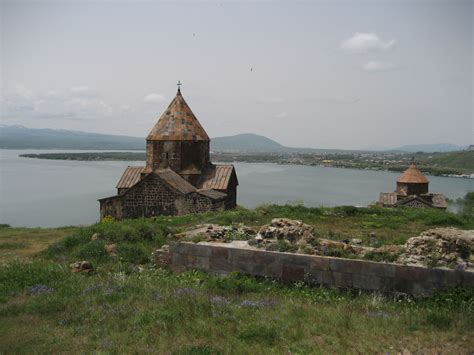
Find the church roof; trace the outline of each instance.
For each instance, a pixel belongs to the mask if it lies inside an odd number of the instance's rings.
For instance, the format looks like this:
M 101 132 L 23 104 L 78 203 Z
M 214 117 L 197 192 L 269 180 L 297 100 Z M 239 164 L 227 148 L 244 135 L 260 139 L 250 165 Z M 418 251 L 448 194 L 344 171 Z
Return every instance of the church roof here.
M 202 190 L 197 190 L 198 193 L 205 196 L 215 200 L 218 200 L 226 198 L 228 196 L 224 193 L 220 192 L 213 189 L 200 189 Z
M 196 191 L 195 187 L 177 173 L 170 169 L 155 171 L 156 174 L 167 183 L 176 190 L 184 194 Z
M 209 137 L 184 99 L 179 89 L 175 97 L 169 105 L 167 109 L 163 112 L 158 121 L 148 135 L 147 140 L 181 141 L 210 141 Z
M 133 186 L 140 180 L 140 176 L 142 172 L 145 172 L 146 168 L 147 167 L 139 166 L 128 166 L 125 170 L 121 177 L 116 186 L 116 188 L 120 189 L 125 188 L 129 188 Z
M 397 182 L 402 183 L 429 183 L 428 179 L 419 171 L 414 162 L 412 162 L 408 168 L 398 177 Z
M 201 179 L 199 186 L 200 188 L 205 189 L 226 190 L 229 184 L 232 174 L 235 174 L 235 170 L 233 165 L 213 165 L 205 170 Z

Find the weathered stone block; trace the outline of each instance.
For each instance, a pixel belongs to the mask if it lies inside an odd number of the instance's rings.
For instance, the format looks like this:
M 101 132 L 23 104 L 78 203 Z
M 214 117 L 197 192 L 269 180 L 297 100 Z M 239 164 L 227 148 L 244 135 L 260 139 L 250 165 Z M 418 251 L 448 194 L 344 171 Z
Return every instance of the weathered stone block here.
M 289 282 L 303 281 L 305 276 L 305 271 L 304 267 L 300 266 L 297 266 L 289 264 L 283 264 L 282 269 L 282 274 L 281 276 L 282 280 Z
M 224 247 L 214 247 L 212 248 L 211 249 L 211 254 L 212 258 L 218 258 L 227 259 L 229 255 L 228 248 Z
M 330 273 L 331 281 L 332 285 L 336 287 L 346 288 L 350 288 L 354 286 L 353 281 L 353 274 L 344 272 L 332 272 Z
M 200 256 L 192 255 L 186 255 L 185 258 L 186 258 L 185 262 L 187 267 L 208 270 L 209 268 L 209 258 L 205 256 L 204 257 Z
M 211 256 L 212 250 L 209 246 L 196 244 L 194 243 L 182 242 L 184 243 L 179 243 L 174 246 L 172 250 L 173 253 L 178 253 L 182 254 L 200 256 L 204 256 L 208 257 Z
M 314 257 L 310 259 L 309 264 L 309 272 L 315 272 L 325 270 L 329 270 L 330 260 L 332 259 L 325 257 L 314 256 Z
M 353 286 L 356 288 L 366 290 L 376 290 L 380 289 L 381 285 L 381 278 L 376 276 L 366 275 L 355 273 L 353 273 Z

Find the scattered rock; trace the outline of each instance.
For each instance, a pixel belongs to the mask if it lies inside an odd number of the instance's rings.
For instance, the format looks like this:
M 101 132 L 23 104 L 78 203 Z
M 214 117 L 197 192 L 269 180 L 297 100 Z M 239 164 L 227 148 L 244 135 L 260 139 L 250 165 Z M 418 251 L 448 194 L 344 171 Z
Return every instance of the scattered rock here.
M 104 247 L 106 252 L 111 256 L 117 256 L 118 251 L 117 250 L 117 245 L 115 244 L 106 244 Z
M 93 241 L 100 240 L 102 237 L 103 236 L 99 233 L 95 233 L 91 236 L 91 240 Z
M 376 236 L 375 232 L 370 232 L 369 235 L 368 242 L 369 246 L 374 247 L 379 245 L 379 241 L 376 237 Z
M 198 225 L 191 229 L 182 233 L 175 235 L 175 237 L 182 240 L 199 241 L 218 241 L 227 242 L 233 240 L 249 240 L 256 234 L 255 230 L 242 224 L 227 226 L 222 226 L 214 224 L 205 224 L 201 225 Z
M 313 232 L 313 227 L 299 220 L 295 220 L 284 218 L 274 218 L 269 225 L 265 225 L 261 227 L 258 234 L 264 239 L 283 239 L 287 240 L 291 242 L 296 242 L 302 240 L 309 242 L 315 239 Z
M 362 244 L 362 240 L 358 238 L 354 238 L 350 239 L 348 244 L 353 245 L 360 245 Z
M 169 249 L 169 245 L 164 244 L 160 249 L 159 249 L 154 252 L 154 254 L 156 266 L 161 267 L 166 267 L 170 265 L 171 263 L 171 254 Z
M 32 295 L 36 295 L 50 293 L 54 291 L 54 289 L 42 284 L 38 284 L 28 288 L 28 293 Z
M 411 265 L 440 266 L 456 267 L 457 265 L 461 265 L 460 269 L 465 269 L 463 265 L 470 266 L 470 261 L 471 257 L 474 253 L 474 230 L 460 230 L 456 228 L 436 228 L 423 232 L 417 237 L 413 237 L 408 239 L 405 245 L 405 250 L 398 258 L 399 262 Z
M 79 261 L 70 265 L 70 268 L 71 266 L 73 272 L 82 272 L 89 273 L 93 271 L 93 267 L 91 263 L 88 261 Z

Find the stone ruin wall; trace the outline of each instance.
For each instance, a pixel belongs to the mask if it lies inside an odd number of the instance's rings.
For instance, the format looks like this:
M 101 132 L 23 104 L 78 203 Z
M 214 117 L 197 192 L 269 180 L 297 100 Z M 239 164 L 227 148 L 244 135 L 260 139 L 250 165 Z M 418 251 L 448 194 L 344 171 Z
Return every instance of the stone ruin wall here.
M 474 272 L 416 266 L 409 266 L 360 260 L 267 251 L 236 246 L 231 243 L 196 243 L 182 242 L 170 247 L 170 251 L 160 250 L 155 251 L 155 259 L 157 266 L 168 266 L 177 271 L 188 269 L 201 269 L 217 275 L 225 275 L 231 272 L 239 272 L 243 274 L 277 279 L 292 283 L 302 281 L 312 284 L 345 289 L 353 288 L 368 291 L 375 291 L 385 293 L 402 293 L 417 296 L 428 296 L 439 290 L 457 287 L 474 288 Z

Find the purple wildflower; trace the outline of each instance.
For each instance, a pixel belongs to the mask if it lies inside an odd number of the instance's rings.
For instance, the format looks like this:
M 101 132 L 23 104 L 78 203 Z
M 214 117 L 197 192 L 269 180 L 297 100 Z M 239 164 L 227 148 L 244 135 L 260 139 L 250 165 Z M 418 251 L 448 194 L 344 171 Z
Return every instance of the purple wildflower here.
M 32 285 L 29 289 L 28 287 L 28 293 L 32 294 L 33 295 L 37 295 L 41 294 L 50 293 L 54 291 L 54 289 L 42 284 L 38 284 L 33 286 Z
M 240 303 L 240 306 L 244 307 L 253 308 L 259 308 L 272 307 L 276 305 L 276 300 L 266 299 L 264 300 L 255 301 L 249 300 L 245 300 Z
M 192 288 L 186 287 L 188 288 L 179 288 L 175 290 L 175 295 L 179 297 L 189 296 L 193 296 L 197 294 L 197 292 Z
M 240 303 L 240 305 L 244 307 L 255 308 L 257 308 L 261 305 L 258 302 L 250 300 L 245 300 Z
M 107 287 L 104 292 L 106 294 L 113 294 L 119 292 L 121 292 L 123 289 L 123 287 L 118 285 L 112 285 L 108 287 Z
M 211 303 L 215 305 L 226 305 L 230 304 L 230 301 L 226 298 L 222 296 L 212 296 L 210 299 Z
M 93 292 L 102 288 L 104 286 L 100 285 L 94 285 L 90 286 L 84 289 L 82 292 L 83 295 L 88 293 Z
M 163 298 L 162 294 L 159 292 L 154 292 L 152 295 L 153 300 L 159 301 L 160 300 Z

